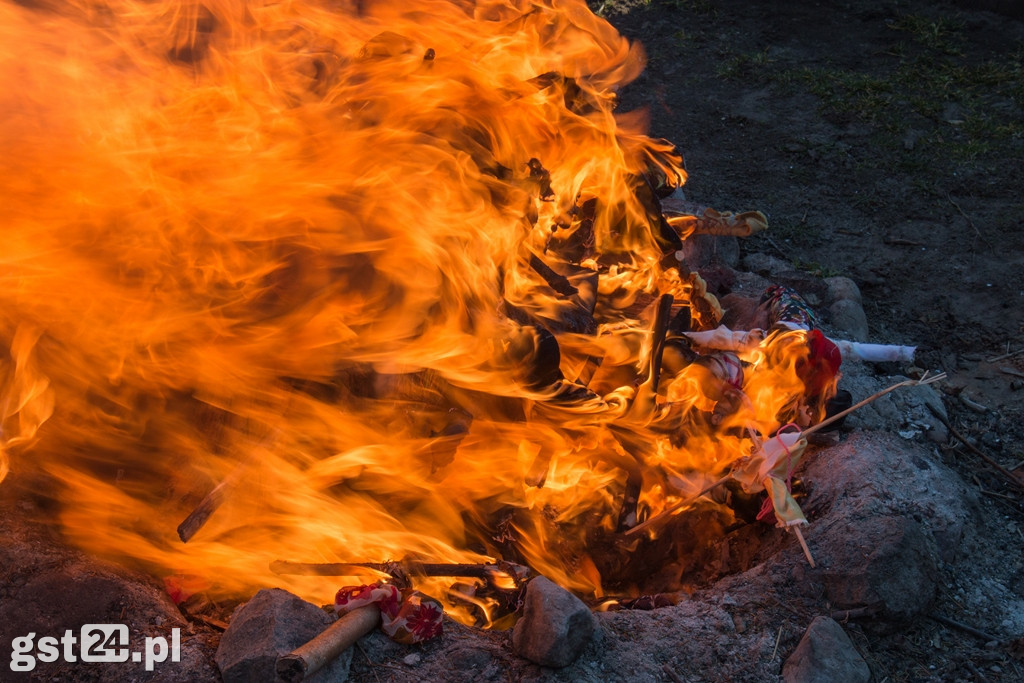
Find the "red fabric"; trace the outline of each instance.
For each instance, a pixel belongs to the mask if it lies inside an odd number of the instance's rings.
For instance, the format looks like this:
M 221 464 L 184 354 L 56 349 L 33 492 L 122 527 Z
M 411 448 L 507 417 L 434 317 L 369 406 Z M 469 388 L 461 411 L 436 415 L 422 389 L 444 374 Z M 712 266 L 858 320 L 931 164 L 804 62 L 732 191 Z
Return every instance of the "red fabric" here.
M 345 586 L 338 591 L 335 598 L 335 609 L 341 614 L 377 602 L 381 610 L 382 630 L 395 641 L 405 644 L 419 643 L 434 638 L 442 633 L 443 607 L 438 601 L 417 591 L 408 589 L 401 591 L 393 585 L 384 583 L 376 583 L 360 586 Z
M 841 354 L 838 347 L 818 330 L 814 329 L 809 331 L 807 335 L 809 354 L 807 360 L 797 364 L 796 369 L 798 375 L 805 385 L 805 394 L 809 397 L 821 396 L 826 389 L 833 383 L 839 370 L 842 360 Z

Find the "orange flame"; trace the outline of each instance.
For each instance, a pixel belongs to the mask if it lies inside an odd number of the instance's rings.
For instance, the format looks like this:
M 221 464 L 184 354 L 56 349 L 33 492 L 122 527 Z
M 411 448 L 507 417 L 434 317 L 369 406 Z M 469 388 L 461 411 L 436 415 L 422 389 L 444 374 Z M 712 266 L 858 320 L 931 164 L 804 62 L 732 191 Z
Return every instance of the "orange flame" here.
M 336 562 L 381 561 L 413 556 L 436 562 L 486 562 L 513 546 L 532 568 L 582 593 L 603 594 L 602 572 L 587 545 L 596 530 L 613 531 L 627 473 L 640 471 L 642 514 L 654 514 L 719 475 L 753 448 L 746 428 L 768 434 L 801 387 L 790 362 L 765 364 L 763 350 L 748 359 L 747 401 L 717 422 L 692 417 L 724 400 L 719 381 L 697 366 L 664 379 L 659 396 L 643 386 L 654 300 L 667 292 L 701 324 L 714 325 L 714 307 L 699 278 L 665 264 L 665 237 L 645 177 L 677 186 L 686 177 L 669 143 L 646 138 L 643 114 L 614 112 L 615 92 L 642 70 L 643 54 L 577 0 L 376 2 L 79 0 L 67 3 L 0 3 L 0 171 L 5 243 L 0 253 L 0 479 L 9 469 L 54 490 L 67 538 L 94 552 L 137 560 L 165 571 L 204 576 L 222 592 L 280 584 L 321 601 L 338 586 L 336 580 L 273 576 L 267 566 L 276 559 Z M 221 481 L 225 502 L 194 540 L 182 545 L 173 528 Z M 565 280 L 559 293 L 538 269 L 538 260 Z M 591 389 L 568 401 L 563 393 L 585 385 Z M 561 360 L 550 368 L 553 333 Z

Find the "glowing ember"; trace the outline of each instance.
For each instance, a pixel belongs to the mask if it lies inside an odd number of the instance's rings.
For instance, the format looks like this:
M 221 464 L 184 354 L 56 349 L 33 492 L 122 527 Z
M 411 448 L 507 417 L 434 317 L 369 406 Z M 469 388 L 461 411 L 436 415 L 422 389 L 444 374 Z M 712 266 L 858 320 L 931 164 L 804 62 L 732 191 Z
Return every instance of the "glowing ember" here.
M 229 2 L 189 3 L 82 0 L 64 5 L 0 3 L 0 201 L 4 207 L 4 246 L 0 254 L 0 390 L 2 467 L 57 497 L 65 535 L 90 551 L 138 561 L 163 573 L 197 576 L 224 592 L 274 583 L 321 600 L 338 589 L 337 579 L 275 576 L 268 569 L 273 560 L 350 563 L 410 558 L 437 563 L 520 562 L 581 593 L 628 592 L 638 579 L 618 566 L 644 543 L 653 557 L 659 538 L 613 542 L 618 532 L 679 502 L 719 477 L 799 413 L 807 351 L 804 331 L 777 333 L 745 352 L 739 377 L 689 357 L 678 333 L 687 318 L 693 330 L 715 328 L 718 308 L 698 277 L 677 270 L 677 239 L 693 227 L 685 218 L 662 219 L 656 193 L 681 183 L 685 176 L 670 144 L 645 138 L 643 115 L 613 113 L 616 90 L 640 73 L 643 55 L 579 2 Z M 174 526 L 222 481 L 223 504 L 187 545 L 178 541 Z

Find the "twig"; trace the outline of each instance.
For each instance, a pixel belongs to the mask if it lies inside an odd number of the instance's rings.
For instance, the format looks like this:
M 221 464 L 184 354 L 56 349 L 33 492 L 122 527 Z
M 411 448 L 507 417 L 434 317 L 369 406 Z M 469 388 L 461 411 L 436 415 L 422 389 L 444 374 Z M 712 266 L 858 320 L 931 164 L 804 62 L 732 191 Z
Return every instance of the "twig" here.
M 769 661 L 773 661 L 777 654 L 783 628 L 783 625 L 780 625 L 775 642 L 772 655 Z
M 762 234 L 763 238 L 772 246 L 781 257 L 788 260 L 790 258 L 788 254 L 783 250 L 779 246 L 770 236 Z
M 799 526 L 793 526 L 792 528 L 807 559 L 811 568 L 817 567 L 802 533 Z
M 204 624 L 220 631 L 225 631 L 229 625 L 221 620 L 199 614 L 188 615 L 188 617 L 200 621 Z
M 965 660 L 965 665 L 971 673 L 975 676 L 976 680 L 984 682 L 989 680 L 981 671 L 977 669 L 975 665 L 969 660 Z
M 685 683 L 684 679 L 682 679 L 667 663 L 662 666 L 663 672 L 675 683 Z
M 357 640 L 367 634 L 379 625 L 381 619 L 380 610 L 376 603 L 355 609 L 346 614 L 310 641 L 288 654 L 278 658 L 275 667 L 278 677 L 288 683 L 299 683 L 313 674 L 354 644 Z
M 914 241 L 902 238 L 885 238 L 882 243 L 893 246 L 911 246 L 916 247 L 925 246 L 924 243 Z
M 820 430 L 826 426 L 871 403 L 881 397 L 903 386 L 910 386 L 927 385 L 942 380 L 946 378 L 946 373 L 942 373 L 928 378 L 926 371 L 925 376 L 918 380 L 909 379 L 891 386 L 870 396 L 847 409 L 840 412 L 806 429 L 802 432 L 802 436 L 806 437 L 807 435 Z
M 981 239 L 991 248 L 992 246 L 991 242 L 983 235 L 970 217 L 952 197 L 951 195 L 947 194 L 947 198 L 950 202 L 967 221 L 975 232 L 977 236 Z
M 407 677 L 412 673 L 407 669 L 378 662 L 371 659 L 363 646 L 358 642 L 354 645 L 361 653 L 366 660 L 370 667 L 375 679 L 380 682 L 380 678 L 376 671 L 376 668 L 386 669 L 400 673 Z M 415 680 L 424 680 L 422 677 L 414 676 Z
M 930 613 L 929 618 L 945 625 L 959 630 L 974 636 L 986 642 L 1001 642 L 1001 639 L 985 632 L 963 623 L 944 616 Z
M 996 362 L 1019 355 L 1024 352 L 1024 347 L 1015 351 L 1006 353 L 996 357 L 985 360 L 990 363 Z
M 1024 378 L 1024 373 L 1009 367 L 998 367 L 999 371 L 1005 374 L 1021 378 Z
M 983 488 L 980 488 L 980 493 L 993 497 L 1008 500 L 1012 502 L 1016 502 L 1017 500 L 1015 497 L 1005 494 L 1000 493 Z
M 1018 475 L 1002 466 L 971 443 L 953 427 L 948 418 L 930 404 L 926 404 L 935 417 L 941 421 L 950 433 L 953 436 L 962 443 L 973 453 L 977 455 L 987 463 L 1003 475 L 1006 480 L 1024 492 L 1024 481 Z
M 370 670 L 373 674 L 376 681 L 380 683 L 380 678 L 376 671 L 376 664 L 369 656 L 364 649 L 357 641 L 356 646 L 366 660 L 370 667 Z
M 862 607 L 845 610 L 831 610 L 829 616 L 836 621 L 846 621 L 852 619 L 867 617 L 871 617 L 879 613 L 882 608 L 878 605 L 870 605 Z
M 962 403 L 968 408 L 976 413 L 983 414 L 990 412 L 989 408 L 961 394 L 959 398 Z

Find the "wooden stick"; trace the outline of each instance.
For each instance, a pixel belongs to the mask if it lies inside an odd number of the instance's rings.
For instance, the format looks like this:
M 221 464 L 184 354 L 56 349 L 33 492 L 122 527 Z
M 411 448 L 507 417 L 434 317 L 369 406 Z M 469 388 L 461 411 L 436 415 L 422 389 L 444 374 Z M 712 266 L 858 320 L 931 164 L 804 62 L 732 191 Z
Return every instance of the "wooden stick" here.
M 232 472 L 209 493 L 200 502 L 196 507 L 177 528 L 178 535 L 183 543 L 187 543 L 207 522 L 214 512 L 220 507 L 229 491 L 241 480 L 246 464 L 254 459 L 257 452 L 280 436 L 279 430 L 271 429 L 249 453 L 245 461 L 237 465 Z
M 187 543 L 207 522 L 212 515 L 222 504 L 228 492 L 240 480 L 241 466 L 239 466 L 220 483 L 208 494 L 204 497 L 191 513 L 177 527 L 178 536 L 183 543 Z
M 943 624 L 957 629 L 969 634 L 973 635 L 986 642 L 1001 642 L 1002 639 L 950 618 L 935 614 L 931 614 L 927 616 L 933 620 Z
M 798 525 L 792 526 L 792 528 L 807 559 L 811 567 L 815 569 L 816 565 L 801 530 Z
M 777 654 L 783 628 L 783 625 L 780 625 L 775 642 L 772 655 L 769 661 L 773 661 Z
M 276 664 L 276 672 L 279 678 L 289 683 L 299 683 L 319 670 L 379 625 L 381 621 L 380 609 L 375 603 L 350 611 L 310 641 L 288 654 L 278 657 Z
M 1021 372 L 1013 368 L 1002 366 L 998 368 L 1001 373 L 1013 376 L 1020 378 L 1024 378 L 1024 372 Z
M 653 393 L 657 394 L 662 362 L 664 346 L 671 315 L 671 308 L 674 301 L 673 294 L 662 294 L 659 300 L 654 322 L 648 367 L 648 379 Z
M 431 577 L 464 577 L 485 579 L 492 583 L 502 577 L 508 577 L 517 585 L 528 578 L 530 571 L 528 567 L 509 562 L 466 564 L 425 563 L 413 561 L 407 561 L 376 563 L 308 563 L 277 560 L 270 564 L 271 571 L 280 575 L 349 576 L 365 573 L 370 570 L 391 576 L 398 574 L 426 576 Z
M 672 506 L 623 533 L 626 536 L 633 535 L 659 522 L 678 510 L 692 504 L 716 487 L 725 483 L 732 475 L 728 475 L 711 484 L 696 494 Z
M 803 436 L 816 432 L 828 425 L 843 418 L 849 414 L 871 403 L 881 397 L 903 386 L 912 386 L 925 385 L 942 380 L 946 378 L 946 373 L 941 373 L 929 378 L 927 374 L 919 380 L 909 379 L 891 386 L 870 396 L 847 409 L 836 414 L 802 431 Z
M 1024 490 L 1024 479 L 1018 474 L 1007 469 L 972 444 L 961 434 L 955 429 L 947 418 L 929 404 L 927 404 L 930 410 L 936 418 L 940 420 L 943 424 L 954 437 L 962 443 L 972 452 L 981 458 L 988 464 L 999 472 L 1007 481 L 1015 486 L 1020 490 Z
M 877 614 L 881 611 L 881 607 L 877 605 L 871 605 L 867 606 L 845 610 L 831 610 L 829 616 L 834 620 L 843 622 L 852 619 L 867 617 L 871 617 Z
M 572 285 L 568 278 L 558 273 L 544 262 L 535 254 L 531 252 L 529 262 L 532 269 L 542 277 L 553 290 L 562 295 L 568 297 L 578 294 L 578 289 Z
M 682 679 L 667 663 L 662 666 L 663 672 L 675 683 L 685 683 L 684 679 Z
M 986 360 L 986 362 L 990 363 L 995 362 L 1019 355 L 1024 352 L 1024 347 L 1015 351 L 1006 353 Z

